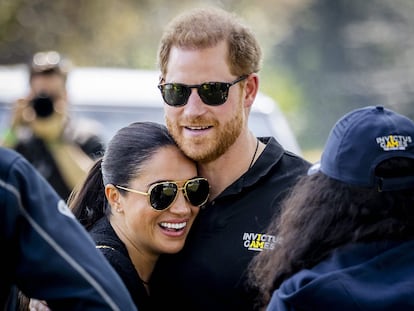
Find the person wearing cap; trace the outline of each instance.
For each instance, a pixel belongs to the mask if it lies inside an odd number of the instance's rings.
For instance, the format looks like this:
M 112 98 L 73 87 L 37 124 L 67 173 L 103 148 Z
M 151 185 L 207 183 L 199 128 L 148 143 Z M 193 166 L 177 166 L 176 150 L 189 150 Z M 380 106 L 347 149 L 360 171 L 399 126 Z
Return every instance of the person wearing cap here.
M 80 124 L 80 120 L 75 120 L 69 116 L 69 105 L 66 87 L 67 77 L 69 73 L 70 63 L 55 51 L 37 52 L 33 57 L 30 67 L 29 78 L 30 91 L 26 98 L 18 99 L 14 105 L 9 128 L 2 140 L 1 145 L 14 149 L 24 156 L 47 180 L 54 188 L 62 198 L 67 199 L 71 191 L 82 179 L 97 157 L 101 156 L 104 149 L 103 141 L 99 136 L 89 120 Z
M 249 272 L 251 282 L 259 288 L 261 294 L 258 303 L 269 311 L 300 310 L 371 311 L 414 310 L 414 122 L 406 117 L 383 107 L 368 106 L 353 111 L 342 117 L 331 130 L 319 163 L 310 168 L 309 173 L 300 179 L 283 203 L 280 217 L 273 220 L 267 233 L 278 236 L 278 243 L 274 250 L 260 253 L 252 262 Z

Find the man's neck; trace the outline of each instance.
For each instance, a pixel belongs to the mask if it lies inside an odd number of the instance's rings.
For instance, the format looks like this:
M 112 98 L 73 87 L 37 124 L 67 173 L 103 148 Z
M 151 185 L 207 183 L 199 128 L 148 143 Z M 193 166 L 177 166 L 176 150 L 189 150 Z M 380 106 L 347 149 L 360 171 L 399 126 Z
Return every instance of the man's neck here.
M 249 168 L 250 164 L 253 165 L 265 147 L 263 143 L 257 144 L 257 139 L 251 132 L 245 137 L 247 138 L 237 140 L 225 153 L 215 160 L 208 163 L 202 163 L 198 165 L 200 175 L 208 179 L 211 187 L 210 192 L 210 198 L 213 199 L 219 195 L 225 189 L 244 174 Z

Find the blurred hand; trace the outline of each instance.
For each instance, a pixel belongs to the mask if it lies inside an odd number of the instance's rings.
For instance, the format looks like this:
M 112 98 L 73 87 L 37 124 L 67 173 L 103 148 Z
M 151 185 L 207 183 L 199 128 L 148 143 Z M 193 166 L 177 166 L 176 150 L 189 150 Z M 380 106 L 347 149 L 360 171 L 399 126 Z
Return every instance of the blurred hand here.
M 58 142 L 60 141 L 66 120 L 65 116 L 60 113 L 54 112 L 53 114 L 45 118 L 37 118 L 33 120 L 30 124 L 30 126 L 35 134 L 37 136 L 45 141 L 49 143 Z
M 35 135 L 47 142 L 52 143 L 60 140 L 66 121 L 66 111 L 62 107 L 66 106 L 58 101 L 54 104 L 55 110 L 50 116 L 44 117 L 38 117 L 30 102 L 31 98 L 30 97 L 23 99 L 16 101 L 13 107 L 11 126 L 12 130 L 18 130 L 19 127 L 28 127 L 32 129 Z
M 31 122 L 35 118 L 35 114 L 33 110 L 30 106 L 30 103 L 28 99 L 19 99 L 14 103 L 13 108 L 11 119 L 11 126 L 13 129 L 20 126 L 24 126 Z
M 49 307 L 48 307 L 46 302 L 41 300 L 34 299 L 30 299 L 29 308 L 30 311 L 50 311 Z

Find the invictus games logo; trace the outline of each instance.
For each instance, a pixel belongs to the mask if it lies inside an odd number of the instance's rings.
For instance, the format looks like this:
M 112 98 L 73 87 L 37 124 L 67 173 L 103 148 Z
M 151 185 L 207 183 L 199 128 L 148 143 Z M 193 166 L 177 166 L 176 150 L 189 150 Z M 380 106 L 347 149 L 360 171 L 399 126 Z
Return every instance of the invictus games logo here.
M 275 245 L 278 241 L 278 240 L 274 235 L 270 235 L 259 233 L 249 233 L 245 232 L 243 235 L 243 246 L 249 250 L 258 251 L 260 251 L 268 249 L 274 249 Z
M 393 135 L 389 135 L 387 136 L 377 137 L 376 140 L 377 144 L 385 151 L 396 150 L 405 150 L 409 144 L 413 142 L 411 136 Z

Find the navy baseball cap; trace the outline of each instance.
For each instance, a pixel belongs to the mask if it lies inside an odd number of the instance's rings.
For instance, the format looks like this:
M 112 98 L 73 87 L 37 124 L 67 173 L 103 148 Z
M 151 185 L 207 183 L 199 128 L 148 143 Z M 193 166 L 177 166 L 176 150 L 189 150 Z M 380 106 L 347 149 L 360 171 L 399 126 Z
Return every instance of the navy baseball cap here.
M 375 187 L 383 191 L 400 190 L 414 187 L 414 176 L 405 176 L 389 178 L 383 178 L 375 176 L 375 169 L 379 163 L 390 158 L 401 157 L 414 159 L 414 122 L 408 118 L 393 111 L 380 106 L 369 106 L 351 111 L 338 120 L 330 132 L 323 151 L 320 161 L 311 167 L 308 172 L 309 175 L 319 171 L 332 178 L 345 183 L 358 186 L 371 188 Z

